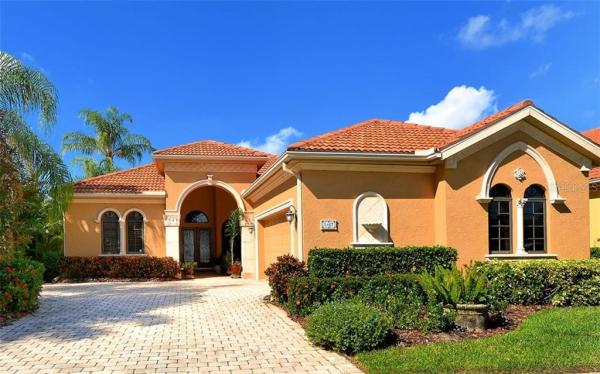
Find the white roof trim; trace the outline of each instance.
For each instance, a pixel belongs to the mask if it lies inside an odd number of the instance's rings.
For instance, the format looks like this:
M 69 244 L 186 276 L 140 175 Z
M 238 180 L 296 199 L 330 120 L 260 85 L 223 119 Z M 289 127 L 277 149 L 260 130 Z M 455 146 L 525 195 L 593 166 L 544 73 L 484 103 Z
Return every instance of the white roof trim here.
M 511 125 L 525 118 L 530 116 L 545 124 L 550 128 L 572 141 L 600 159 L 600 147 L 584 136 L 556 120 L 533 106 L 528 106 L 489 126 L 455 143 L 440 151 L 441 158 L 444 160 L 456 154 Z
M 167 195 L 165 191 L 144 191 L 140 193 L 88 193 L 78 192 L 73 194 L 73 198 L 163 198 Z

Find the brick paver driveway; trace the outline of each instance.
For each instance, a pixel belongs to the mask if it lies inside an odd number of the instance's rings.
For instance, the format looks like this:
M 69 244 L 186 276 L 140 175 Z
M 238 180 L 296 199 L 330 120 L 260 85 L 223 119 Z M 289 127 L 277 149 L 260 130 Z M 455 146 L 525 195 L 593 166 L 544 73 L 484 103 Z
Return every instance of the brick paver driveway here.
M 233 373 L 296 372 L 359 372 L 356 368 L 340 355 L 312 347 L 306 340 L 302 329 L 290 320 L 279 310 L 264 303 L 262 299 L 268 292 L 268 286 L 262 282 L 224 278 L 207 278 L 187 281 L 169 282 L 59 284 L 44 286 L 39 311 L 12 324 L 0 328 L 0 373 L 53 372 L 229 372 Z

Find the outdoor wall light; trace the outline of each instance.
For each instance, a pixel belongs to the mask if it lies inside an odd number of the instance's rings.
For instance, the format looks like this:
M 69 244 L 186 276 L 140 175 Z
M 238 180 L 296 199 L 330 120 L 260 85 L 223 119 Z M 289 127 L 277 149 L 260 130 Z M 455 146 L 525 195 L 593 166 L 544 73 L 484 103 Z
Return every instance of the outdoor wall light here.
M 294 221 L 296 215 L 295 210 L 293 206 L 290 206 L 289 210 L 287 211 L 285 215 L 286 221 L 290 223 Z

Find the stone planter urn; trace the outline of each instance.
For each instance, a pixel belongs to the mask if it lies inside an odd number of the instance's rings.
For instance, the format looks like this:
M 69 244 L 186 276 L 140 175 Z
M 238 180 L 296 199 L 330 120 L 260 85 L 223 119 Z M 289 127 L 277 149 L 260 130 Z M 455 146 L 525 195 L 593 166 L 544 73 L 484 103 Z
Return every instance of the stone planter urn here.
M 487 326 L 489 306 L 484 304 L 456 304 L 456 317 L 455 324 L 468 330 L 484 330 Z

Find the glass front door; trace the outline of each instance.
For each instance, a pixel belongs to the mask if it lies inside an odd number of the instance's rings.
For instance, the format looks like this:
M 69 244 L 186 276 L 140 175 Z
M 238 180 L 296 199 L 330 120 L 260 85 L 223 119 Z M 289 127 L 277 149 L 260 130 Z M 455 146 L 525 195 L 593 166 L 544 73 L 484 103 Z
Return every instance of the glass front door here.
M 183 238 L 181 256 L 184 262 L 196 262 L 198 267 L 210 265 L 210 261 L 212 253 L 210 237 L 211 233 L 209 228 L 186 228 L 182 230 L 182 236 Z

